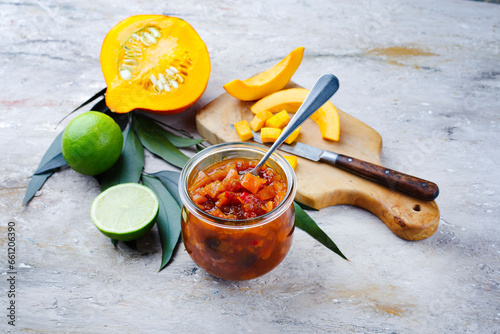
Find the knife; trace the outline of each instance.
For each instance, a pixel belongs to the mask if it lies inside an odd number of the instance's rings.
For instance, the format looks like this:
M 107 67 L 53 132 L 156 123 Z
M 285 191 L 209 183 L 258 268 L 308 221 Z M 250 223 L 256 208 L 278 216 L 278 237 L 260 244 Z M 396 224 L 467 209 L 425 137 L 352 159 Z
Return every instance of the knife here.
M 282 144 L 279 148 L 281 150 L 309 160 L 326 163 L 369 180 L 376 182 L 392 189 L 400 191 L 423 200 L 432 201 L 439 195 L 439 188 L 435 183 L 390 169 L 365 161 L 330 151 L 321 149 L 300 142 L 296 142 L 290 145 L 286 144 Z M 253 141 L 263 144 L 259 133 L 253 132 Z

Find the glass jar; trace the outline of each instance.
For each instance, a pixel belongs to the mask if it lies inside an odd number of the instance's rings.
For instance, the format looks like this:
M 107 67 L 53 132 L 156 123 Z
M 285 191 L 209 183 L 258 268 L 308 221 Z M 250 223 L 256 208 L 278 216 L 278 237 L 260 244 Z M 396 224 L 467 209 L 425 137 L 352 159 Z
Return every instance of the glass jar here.
M 237 220 L 215 217 L 197 207 L 190 198 L 188 190 L 199 172 L 214 164 L 226 159 L 239 158 L 260 160 L 267 151 L 268 147 L 252 143 L 223 143 L 205 149 L 190 159 L 181 172 L 179 184 L 180 195 L 183 205 L 181 217 L 183 243 L 187 251 L 196 264 L 210 274 L 217 277 L 228 280 L 244 280 L 256 278 L 274 269 L 285 257 L 291 247 L 295 215 L 293 203 L 296 192 L 296 176 L 291 166 L 283 157 L 275 153 L 267 160 L 267 165 L 281 175 L 288 188 L 284 198 L 274 209 L 263 215 L 250 219 L 243 219 Z

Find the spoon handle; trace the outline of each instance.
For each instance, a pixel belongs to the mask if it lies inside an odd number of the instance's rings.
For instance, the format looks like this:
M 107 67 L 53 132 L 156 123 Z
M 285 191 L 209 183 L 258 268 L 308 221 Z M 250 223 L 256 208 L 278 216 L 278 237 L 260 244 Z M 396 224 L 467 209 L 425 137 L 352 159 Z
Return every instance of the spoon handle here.
M 335 75 L 329 73 L 321 76 L 317 81 L 296 113 L 292 118 L 287 126 L 283 130 L 281 134 L 255 168 L 256 170 L 260 170 L 260 169 L 270 156 L 286 139 L 293 131 L 301 125 L 317 110 L 333 96 L 339 87 L 339 81 Z

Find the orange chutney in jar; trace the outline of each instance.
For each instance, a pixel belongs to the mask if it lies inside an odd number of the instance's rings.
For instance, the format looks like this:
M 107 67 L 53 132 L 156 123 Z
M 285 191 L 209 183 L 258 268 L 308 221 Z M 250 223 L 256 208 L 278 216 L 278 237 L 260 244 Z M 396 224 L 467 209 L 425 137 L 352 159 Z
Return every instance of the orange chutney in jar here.
M 182 211 L 182 228 L 184 244 L 193 261 L 211 275 L 228 280 L 244 280 L 258 277 L 272 270 L 284 259 L 291 246 L 294 227 L 294 217 L 293 198 L 295 194 L 295 175 L 288 172 L 286 177 L 280 165 L 263 167 L 258 177 L 247 173 L 257 164 L 258 159 L 229 157 L 213 163 L 194 171 L 187 181 L 185 192 L 189 197 L 191 203 L 184 203 Z
M 193 202 L 202 210 L 214 216 L 229 219 L 246 219 L 258 217 L 274 209 L 286 195 L 286 185 L 283 181 L 281 176 L 264 164 L 257 177 L 249 172 L 257 165 L 258 161 L 239 158 L 234 158 L 219 162 L 198 173 L 197 177 L 189 188 L 189 194 Z

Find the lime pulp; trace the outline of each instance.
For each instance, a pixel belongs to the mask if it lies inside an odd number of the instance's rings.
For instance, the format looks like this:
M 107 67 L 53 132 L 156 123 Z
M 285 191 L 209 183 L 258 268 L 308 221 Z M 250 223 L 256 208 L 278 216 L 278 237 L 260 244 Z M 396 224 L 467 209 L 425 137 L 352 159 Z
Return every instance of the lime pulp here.
M 116 240 L 127 241 L 136 239 L 146 234 L 153 227 L 159 208 L 159 202 L 154 192 L 147 187 L 137 183 L 127 183 L 114 186 L 107 189 L 98 195 L 94 200 L 91 206 L 91 218 L 98 229 L 105 235 Z

